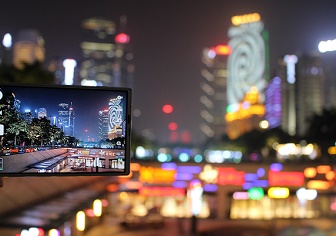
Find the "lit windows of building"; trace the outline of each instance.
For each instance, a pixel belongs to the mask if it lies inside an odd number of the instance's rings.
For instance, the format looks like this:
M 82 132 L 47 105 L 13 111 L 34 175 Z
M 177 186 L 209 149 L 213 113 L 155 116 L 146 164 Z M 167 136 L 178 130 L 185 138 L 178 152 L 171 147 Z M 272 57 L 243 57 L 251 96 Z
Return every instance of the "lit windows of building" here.
M 24 65 L 24 63 L 31 64 L 35 63 L 37 61 L 41 63 L 44 62 L 45 57 L 44 40 L 40 34 L 35 30 L 21 30 L 23 31 L 19 32 L 18 36 L 14 43 L 13 50 L 13 63 L 16 68 L 22 69 Z

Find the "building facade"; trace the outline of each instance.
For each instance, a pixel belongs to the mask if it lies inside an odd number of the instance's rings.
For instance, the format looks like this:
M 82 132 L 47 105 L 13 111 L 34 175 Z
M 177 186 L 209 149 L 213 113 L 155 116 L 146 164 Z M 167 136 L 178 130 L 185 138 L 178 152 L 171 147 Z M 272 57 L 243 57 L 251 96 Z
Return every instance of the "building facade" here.
M 226 45 L 218 45 L 215 47 L 203 49 L 202 61 L 204 66 L 201 72 L 203 79 L 200 86 L 202 93 L 200 99 L 202 106 L 200 114 L 202 119 L 202 122 L 200 128 L 207 138 L 218 138 L 225 134 L 225 122 L 224 117 L 226 112 L 226 108 L 228 104 L 227 99 L 227 94 L 226 90 L 227 84 L 227 58 L 231 51 L 230 47 Z
M 309 119 L 316 114 L 321 114 L 324 106 L 325 97 L 324 94 L 325 76 L 321 59 L 317 56 L 313 55 L 304 55 L 300 56 L 292 55 L 286 55 L 278 60 L 278 68 L 277 73 L 281 81 L 281 105 L 282 109 L 281 122 L 281 128 L 290 135 L 297 135 L 301 136 L 305 134 L 309 125 Z
M 265 96 L 264 91 L 267 85 L 269 75 L 268 74 L 268 35 L 258 13 L 243 15 L 231 17 L 232 25 L 228 30 L 229 44 L 233 52 L 229 55 L 227 67 L 228 68 L 227 91 L 228 108 L 226 117 L 227 125 L 227 135 L 232 139 L 239 137 L 241 135 L 254 129 L 259 129 L 259 123 L 263 120 Z M 249 99 L 251 94 L 257 95 L 257 100 L 253 99 L 253 104 Z
M 83 40 L 80 46 L 82 50 L 83 61 L 80 64 L 79 72 L 82 85 L 92 85 L 118 87 L 133 87 L 133 76 L 134 66 L 132 62 L 133 60 L 133 55 L 129 44 L 130 38 L 126 33 L 119 31 L 115 22 L 106 19 L 98 18 L 92 18 L 88 19 L 85 19 L 82 23 Z M 126 18 L 121 17 L 121 24 L 126 24 Z
M 19 32 L 17 37 L 14 41 L 13 50 L 13 65 L 17 68 L 21 69 L 24 67 L 24 63 L 31 64 L 35 63 L 37 61 L 41 63 L 44 62 L 45 56 L 44 40 L 38 31 L 34 30 L 23 30 Z

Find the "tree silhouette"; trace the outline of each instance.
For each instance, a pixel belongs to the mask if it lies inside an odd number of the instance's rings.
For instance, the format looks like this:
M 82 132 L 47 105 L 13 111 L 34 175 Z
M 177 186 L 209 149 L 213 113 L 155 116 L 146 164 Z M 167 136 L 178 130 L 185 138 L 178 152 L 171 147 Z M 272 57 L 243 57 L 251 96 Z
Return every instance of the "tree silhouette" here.
M 321 114 L 314 114 L 309 120 L 310 124 L 305 136 L 307 140 L 311 142 L 315 142 L 319 145 L 321 149 L 321 153 L 322 157 L 324 157 L 328 156 L 328 155 L 327 151 L 330 146 L 334 146 L 336 141 L 336 109 L 334 108 L 329 109 L 325 108 L 324 108 Z

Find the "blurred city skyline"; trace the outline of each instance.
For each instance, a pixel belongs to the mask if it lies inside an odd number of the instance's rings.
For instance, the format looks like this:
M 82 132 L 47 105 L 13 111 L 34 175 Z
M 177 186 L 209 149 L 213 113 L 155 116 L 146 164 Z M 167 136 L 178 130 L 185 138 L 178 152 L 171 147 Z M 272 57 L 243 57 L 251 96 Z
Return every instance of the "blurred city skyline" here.
M 203 48 L 224 44 L 228 43 L 228 30 L 231 24 L 231 16 L 258 12 L 269 34 L 270 62 L 270 77 L 274 76 L 277 59 L 286 54 L 302 54 L 316 52 L 318 43 L 322 40 L 336 39 L 335 27 L 336 17 L 333 10 L 336 3 L 328 0 L 317 6 L 316 1 L 274 1 L 270 2 L 250 1 L 171 1 L 167 2 L 153 1 L 137 1 L 133 0 L 112 2 L 100 1 L 76 1 L 69 2 L 61 1 L 54 5 L 44 1 L 27 1 L 23 2 L 15 1 L 8 2 L 0 11 L 0 34 L 10 33 L 14 36 L 21 29 L 33 28 L 39 31 L 45 40 L 46 56 L 46 61 L 56 57 L 64 59 L 66 58 L 81 59 L 80 43 L 81 39 L 81 20 L 92 17 L 101 17 L 118 22 L 121 15 L 127 15 L 126 33 L 130 34 L 135 63 L 133 108 L 141 110 L 141 116 L 133 118 L 133 127 L 137 133 L 148 130 L 159 141 L 167 141 L 169 137 L 168 123 L 175 121 L 180 132 L 190 132 L 192 142 L 197 142 L 202 133 L 199 128 L 200 116 L 200 88 L 202 63 L 201 58 Z M 171 114 L 164 114 L 161 109 L 164 104 L 170 104 L 175 108 Z M 331 52 L 328 60 L 335 59 Z

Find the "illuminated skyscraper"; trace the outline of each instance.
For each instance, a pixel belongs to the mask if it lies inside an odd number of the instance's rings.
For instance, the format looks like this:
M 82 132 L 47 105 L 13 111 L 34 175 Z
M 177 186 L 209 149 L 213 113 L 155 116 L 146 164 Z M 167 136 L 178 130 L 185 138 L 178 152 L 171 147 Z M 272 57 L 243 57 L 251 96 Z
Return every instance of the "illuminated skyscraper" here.
M 281 126 L 282 106 L 282 99 L 281 93 L 282 89 L 281 85 L 281 79 L 278 77 L 274 77 L 269 83 L 265 91 L 266 100 L 265 101 L 266 107 L 266 111 L 265 118 L 268 122 L 270 128 L 280 127 Z
M 48 117 L 47 116 L 47 110 L 44 108 L 39 108 L 38 111 L 37 116 L 39 119 L 44 118 Z
M 75 117 L 74 110 L 72 106 L 72 102 L 70 105 L 66 103 L 62 103 L 58 105 L 58 113 L 57 126 L 68 136 L 74 136 L 75 130 Z
M 200 101 L 202 105 L 201 114 L 202 121 L 200 128 L 205 135 L 209 138 L 213 137 L 218 138 L 225 134 L 225 122 L 224 117 L 226 112 L 227 102 L 227 94 L 226 90 L 227 82 L 227 58 L 231 51 L 230 47 L 226 45 L 219 45 L 212 48 L 207 48 L 203 50 L 203 54 L 202 61 L 205 67 L 200 71 L 204 79 L 201 83 L 201 88 L 202 94 L 200 98 Z
M 300 56 L 292 55 L 287 55 L 279 60 L 278 70 L 278 74 L 281 79 L 282 114 L 281 119 L 282 117 L 281 125 L 282 129 L 292 135 L 304 135 L 307 130 L 309 123 L 309 119 L 315 114 L 321 114 L 324 104 L 324 88 L 325 76 L 323 71 L 321 58 L 314 55 L 304 55 Z
M 85 19 L 82 23 L 83 35 L 83 42 L 81 43 L 81 47 L 83 56 L 83 60 L 80 66 L 80 76 L 82 80 L 81 85 L 99 85 L 117 87 L 133 87 L 133 75 L 134 67 L 132 62 L 133 60 L 133 55 L 130 49 L 130 38 L 126 33 L 119 30 L 114 22 L 109 20 L 98 18 Z M 121 26 L 126 26 L 126 18 L 124 15 L 121 19 Z
M 98 138 L 99 141 L 108 139 L 109 127 L 108 118 L 108 114 L 109 114 L 108 110 L 101 110 L 100 112 L 99 110 L 98 127 L 99 131 Z
M 229 55 L 227 69 L 228 67 L 227 92 L 228 106 L 226 119 L 227 123 L 227 133 L 230 138 L 235 138 L 246 132 L 259 128 L 259 122 L 263 119 L 264 111 L 263 107 L 265 100 L 264 90 L 267 84 L 269 78 L 268 63 L 268 35 L 263 23 L 260 19 L 260 15 L 256 13 L 231 17 L 232 25 L 227 32 L 230 39 L 229 44 L 232 50 L 231 54 Z
M 108 114 L 108 137 L 109 139 L 113 139 L 119 137 L 123 137 L 125 133 L 123 122 L 125 119 L 123 112 L 123 107 L 122 103 L 123 97 L 119 96 L 118 97 L 110 99 L 109 103 Z
M 40 34 L 35 30 L 22 30 L 14 40 L 13 53 L 13 63 L 16 68 L 23 68 L 24 64 L 25 63 L 32 64 L 37 61 L 42 63 L 44 61 L 45 57 L 44 40 Z

